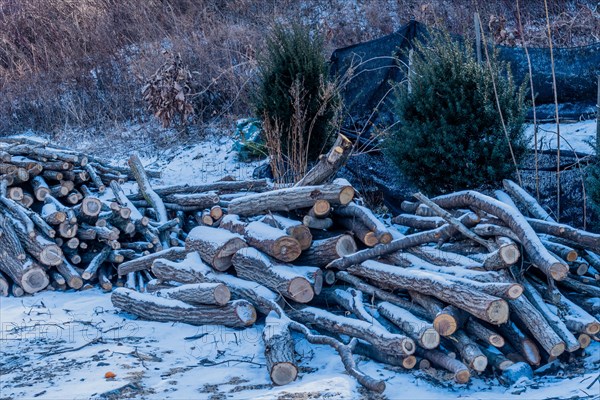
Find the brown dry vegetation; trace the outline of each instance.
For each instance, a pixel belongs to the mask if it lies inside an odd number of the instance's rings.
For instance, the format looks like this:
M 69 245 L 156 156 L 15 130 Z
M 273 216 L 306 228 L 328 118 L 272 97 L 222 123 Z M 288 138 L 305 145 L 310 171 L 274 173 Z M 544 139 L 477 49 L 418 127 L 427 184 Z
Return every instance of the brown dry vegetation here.
M 216 117 L 250 114 L 249 95 L 255 68 L 255 56 L 263 44 L 266 33 L 273 21 L 291 21 L 299 18 L 322 29 L 327 41 L 327 51 L 392 32 L 413 17 L 417 20 L 461 34 L 471 34 L 473 12 L 478 9 L 486 26 L 498 44 L 520 44 L 515 1 L 477 1 L 371 0 L 303 0 L 235 0 L 0 0 L 0 134 L 9 134 L 26 129 L 56 131 L 68 126 L 91 127 L 117 121 L 142 121 L 149 118 L 142 105 L 141 87 L 165 61 L 164 51 L 181 55 L 183 63 L 193 72 L 192 99 L 198 124 Z M 548 0 L 554 44 L 560 46 L 582 45 L 600 40 L 600 8 L 594 0 Z M 521 0 L 521 15 L 525 28 L 524 37 L 529 45 L 546 46 L 545 28 L 544 0 Z

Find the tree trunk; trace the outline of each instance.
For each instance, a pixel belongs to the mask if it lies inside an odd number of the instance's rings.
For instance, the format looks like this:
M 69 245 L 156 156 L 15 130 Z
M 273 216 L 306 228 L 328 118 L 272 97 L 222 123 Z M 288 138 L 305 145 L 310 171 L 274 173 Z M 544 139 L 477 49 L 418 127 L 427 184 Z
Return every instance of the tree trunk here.
M 552 218 L 548 212 L 542 208 L 535 198 L 528 193 L 516 183 L 507 179 L 503 179 L 503 185 L 505 189 L 513 199 L 517 200 L 517 202 L 523 205 L 525 210 L 533 217 L 539 219 L 546 221 L 556 222 L 554 218 Z
M 202 259 L 218 271 L 226 271 L 232 264 L 232 257 L 238 250 L 247 246 L 242 237 L 227 230 L 203 226 L 199 226 L 191 230 L 186 239 L 186 251 L 197 251 L 200 255 Z
M 470 368 L 478 372 L 482 372 L 486 369 L 488 362 L 487 358 L 481 351 L 478 345 L 462 330 L 457 330 L 453 335 L 449 336 L 447 340 L 457 349 L 466 365 Z
M 353 202 L 350 202 L 349 204 L 343 207 L 339 207 L 334 210 L 335 214 L 351 219 L 355 219 L 361 222 L 366 228 L 374 233 L 378 243 L 386 244 L 392 241 L 392 236 L 383 223 L 366 207 L 360 206 Z
M 470 379 L 470 373 L 468 368 L 461 362 L 438 350 L 424 350 L 418 349 L 417 354 L 427 359 L 434 365 L 440 367 L 453 373 L 455 382 L 461 384 L 467 383 Z
M 372 247 L 379 243 L 376 235 L 374 231 L 369 230 L 367 226 L 358 219 L 352 218 L 337 218 L 336 221 L 337 223 L 353 233 L 356 238 L 365 245 L 369 247 Z
M 164 223 L 168 221 L 167 212 L 163 201 L 157 193 L 153 190 L 142 164 L 137 154 L 133 153 L 130 157 L 128 163 L 134 177 L 138 184 L 140 192 L 146 200 L 156 212 L 158 216 L 158 222 Z

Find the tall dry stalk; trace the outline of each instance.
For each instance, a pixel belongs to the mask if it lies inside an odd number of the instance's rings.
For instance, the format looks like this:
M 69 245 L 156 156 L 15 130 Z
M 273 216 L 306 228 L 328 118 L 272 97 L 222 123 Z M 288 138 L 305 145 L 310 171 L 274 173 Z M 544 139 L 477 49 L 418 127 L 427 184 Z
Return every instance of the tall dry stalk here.
M 300 180 L 307 172 L 309 164 L 309 150 L 316 121 L 328 108 L 335 99 L 339 89 L 336 82 L 326 82 L 321 79 L 321 89 L 319 95 L 319 108 L 317 112 L 312 118 L 308 117 L 307 93 L 303 88 L 302 81 L 296 80 L 290 89 L 290 100 L 293 108 L 293 112 L 287 133 L 282 131 L 287 124 L 282 124 L 276 118 L 272 124 L 268 115 L 263 115 L 263 131 L 265 135 L 266 146 L 275 183 L 280 186 L 284 186 L 293 184 Z M 337 107 L 333 121 L 339 127 L 339 107 Z M 325 151 L 324 142 L 321 153 Z M 285 143 L 281 142 L 284 137 Z
M 560 211 L 561 207 L 560 198 L 561 193 L 560 170 L 560 141 L 561 137 L 560 133 L 559 112 L 558 107 L 557 90 L 554 59 L 552 37 L 547 0 L 544 0 L 545 13 L 546 17 L 546 25 L 549 45 L 551 62 L 551 67 L 553 86 L 553 90 L 555 110 L 555 115 L 557 134 L 557 166 L 556 170 L 557 190 L 557 214 L 556 212 L 557 221 L 560 221 Z
M 507 142 L 515 169 L 518 181 L 520 186 L 523 186 L 522 180 L 514 150 L 512 145 L 505 121 L 501 106 L 496 83 L 494 75 L 494 71 L 492 67 L 491 60 L 486 42 L 486 37 L 480 20 L 479 25 L 483 42 L 483 46 L 486 58 L 487 65 L 491 78 L 494 94 L 495 100 L 499 115 L 501 123 Z M 479 13 L 477 13 L 477 18 L 479 18 Z
M 533 120 L 534 130 L 534 148 L 535 170 L 535 179 L 536 197 L 538 201 L 540 200 L 539 179 L 539 170 L 538 145 L 538 131 L 537 116 L 535 100 L 535 95 L 533 79 L 532 65 L 527 45 L 525 39 L 525 32 L 522 23 L 520 5 L 519 0 L 517 0 L 516 3 L 518 24 L 523 47 L 527 58 L 529 78 L 531 98 L 532 100 Z

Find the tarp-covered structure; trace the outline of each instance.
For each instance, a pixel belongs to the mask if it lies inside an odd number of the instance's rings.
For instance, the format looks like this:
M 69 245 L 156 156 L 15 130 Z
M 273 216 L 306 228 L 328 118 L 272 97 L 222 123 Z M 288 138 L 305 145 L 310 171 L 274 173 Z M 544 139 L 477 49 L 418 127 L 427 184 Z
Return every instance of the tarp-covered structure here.
M 370 41 L 335 50 L 331 58 L 331 72 L 334 76 L 343 77 L 347 80 L 343 90 L 343 96 L 348 109 L 348 117 L 344 126 L 352 131 L 360 131 L 373 125 L 388 126 L 394 121 L 391 100 L 393 96 L 392 84 L 406 80 L 408 50 L 416 40 L 426 39 L 428 28 L 417 21 L 411 21 L 396 32 Z M 593 114 L 597 93 L 597 77 L 600 73 L 600 42 L 588 46 L 568 48 L 554 48 L 554 62 L 557 87 L 558 102 L 562 104 L 560 116 L 569 119 L 575 119 Z M 554 103 L 550 54 L 550 48 L 528 48 L 532 69 L 533 82 L 539 119 L 553 118 L 554 107 L 549 105 Z M 500 60 L 509 63 L 516 82 L 523 82 L 527 77 L 529 70 L 525 49 L 518 47 L 496 46 Z

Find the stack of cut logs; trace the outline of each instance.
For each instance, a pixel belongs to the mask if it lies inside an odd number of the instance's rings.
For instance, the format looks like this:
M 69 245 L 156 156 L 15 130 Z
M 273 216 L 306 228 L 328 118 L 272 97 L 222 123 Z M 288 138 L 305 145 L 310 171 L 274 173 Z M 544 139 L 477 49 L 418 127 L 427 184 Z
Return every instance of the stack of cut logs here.
M 97 283 L 108 291 L 113 285 L 124 286 L 111 292 L 114 306 L 148 320 L 246 327 L 264 316 L 265 361 L 272 382 L 280 386 L 296 379 L 298 370 L 291 331 L 301 334 L 309 343 L 330 345 L 337 351 L 348 374 L 370 390 L 382 392 L 386 383 L 359 370 L 353 354 L 407 369 L 416 368 L 437 378 L 450 378 L 465 384 L 472 375 L 489 371 L 508 384 L 533 373 L 531 369 L 558 359 L 570 361 L 580 356 L 593 340 L 600 341 L 600 236 L 556 222 L 530 195 L 512 181 L 504 181 L 505 191 L 496 191 L 493 197 L 469 190 L 430 199 L 417 192 L 414 201 L 401 204 L 405 213 L 392 218 L 393 226 L 387 226 L 355 198 L 355 190 L 342 178 L 326 184 L 348 155 L 349 143 L 341 136 L 331 150 L 296 186 L 270 191 L 265 181 L 223 181 L 197 186 L 153 187 L 137 156 L 130 157 L 128 170 L 115 168 L 67 150 L 13 142 L 5 147 L 1 223 L 2 279 L 14 294 L 40 290 L 47 285 L 58 290 Z M 140 189 L 127 195 L 118 182 L 135 178 Z M 31 179 L 20 179 L 10 165 L 26 170 Z M 73 205 L 66 199 L 80 197 Z M 22 200 L 31 195 L 32 203 Z

